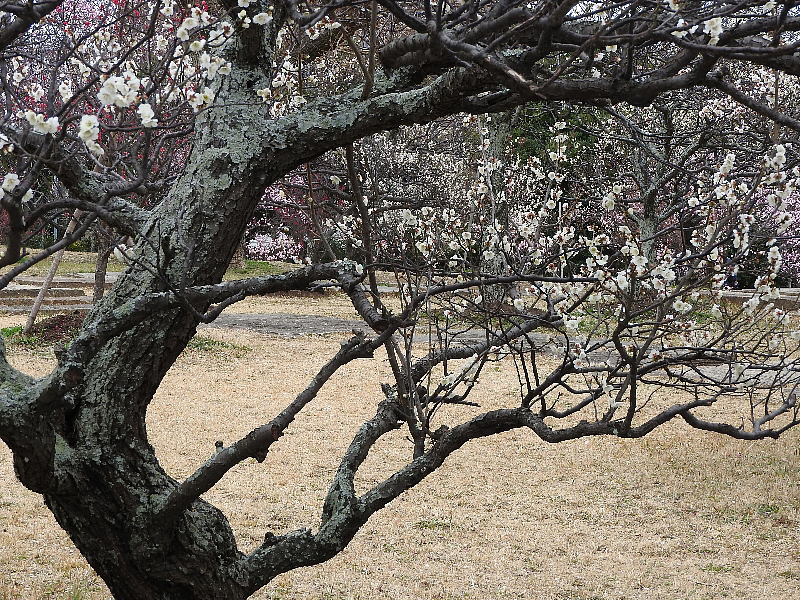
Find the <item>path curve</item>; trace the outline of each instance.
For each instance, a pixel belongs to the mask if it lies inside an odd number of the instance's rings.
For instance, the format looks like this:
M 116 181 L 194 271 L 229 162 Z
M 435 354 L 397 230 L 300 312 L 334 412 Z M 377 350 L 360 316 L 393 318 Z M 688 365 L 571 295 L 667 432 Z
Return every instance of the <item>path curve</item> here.
M 244 329 L 259 333 L 292 337 L 317 334 L 350 333 L 355 329 L 370 332 L 368 326 L 360 320 L 317 315 L 302 315 L 287 313 L 254 314 L 244 313 L 223 313 L 211 324 L 201 324 L 198 328 L 218 327 Z M 562 357 L 565 350 L 562 343 L 555 345 L 548 342 L 552 335 L 533 332 L 528 335 L 546 354 Z M 728 367 L 724 365 L 705 364 L 696 366 L 697 371 L 707 377 L 722 379 L 730 375 Z M 482 331 L 476 330 L 472 332 L 462 332 L 459 336 L 459 343 L 471 344 L 481 342 L 486 334 Z M 602 362 L 610 358 L 608 351 L 590 353 L 593 360 Z M 414 342 L 424 343 L 428 340 L 427 335 L 414 335 Z M 747 375 L 754 375 L 749 368 Z
M 211 323 L 199 327 L 229 327 L 254 331 L 261 333 L 294 337 L 302 335 L 350 332 L 354 329 L 365 329 L 366 325 L 363 321 L 359 320 L 316 315 L 302 315 L 286 313 L 258 314 L 236 313 L 224 313 Z

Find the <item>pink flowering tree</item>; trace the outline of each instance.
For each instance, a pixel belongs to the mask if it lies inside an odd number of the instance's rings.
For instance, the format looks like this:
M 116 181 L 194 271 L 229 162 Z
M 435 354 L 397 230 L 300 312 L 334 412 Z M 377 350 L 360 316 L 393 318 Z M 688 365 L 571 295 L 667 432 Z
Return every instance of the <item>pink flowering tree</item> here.
M 11 2 L 0 6 L 0 81 L 4 104 L 0 143 L 8 156 L 0 201 L 10 229 L 0 286 L 99 224 L 134 238 L 130 267 L 89 315 L 51 373 L 37 380 L 14 368 L 0 351 L 0 436 L 11 449 L 20 484 L 38 493 L 117 599 L 244 599 L 287 570 L 322 562 L 339 553 L 374 513 L 425 478 L 469 440 L 519 428 L 552 443 L 588 436 L 641 437 L 673 419 L 695 428 L 748 440 L 777 437 L 800 422 L 797 403 L 799 327 L 775 284 L 786 257 L 793 199 L 800 180 L 790 139 L 800 127 L 792 102 L 771 99 L 763 87 L 738 85 L 744 72 L 796 82 L 800 15 L 790 2 L 583 2 L 568 0 L 466 2 L 453 5 L 377 0 L 371 3 L 232 0 L 185 8 L 169 2 Z M 147 439 L 146 412 L 160 382 L 197 328 L 245 296 L 338 286 L 365 321 L 283 411 L 208 459 L 180 482 L 164 471 Z M 368 360 L 383 346 L 394 377 L 374 393 L 375 413 L 357 430 L 331 481 L 318 528 L 271 532 L 253 551 L 242 552 L 224 513 L 201 497 L 242 460 L 264 461 L 300 412 L 322 394 L 329 378 L 351 360 Z M 353 256 L 335 261 L 332 245 L 305 267 L 286 274 L 221 283 L 224 272 L 265 192 L 280 181 L 286 198 L 268 198 L 276 211 L 310 198 L 300 221 L 329 245 L 338 234 Z M 747 134 L 716 121 L 713 136 L 694 133 L 677 98 L 685 94 L 697 108 L 709 91 L 749 122 L 771 124 L 769 140 L 744 151 L 730 141 Z M 359 492 L 353 480 L 374 445 L 401 427 L 408 461 L 384 479 Z M 519 395 L 493 411 L 474 406 L 471 391 L 492 381 L 488 361 L 513 360 L 519 371 Z M 37 222 L 80 209 L 76 230 L 40 254 L 22 257 L 23 242 Z M 763 252 L 752 296 L 740 304 L 721 296 L 727 277 L 755 252 Z M 540 138 L 524 152 L 517 121 L 523 106 L 550 111 L 535 130 Z M 376 269 L 391 269 L 402 291 L 399 309 L 382 301 Z M 50 176 L 69 192 L 56 199 L 38 197 L 36 186 Z M 666 146 L 692 149 L 685 161 Z M 594 132 L 582 122 L 597 107 Z M 557 361 L 537 360 L 546 351 Z
M 333 177 L 333 181 L 325 181 L 317 169 L 327 170 L 327 166 L 316 161 L 314 165 L 307 164 L 301 169 L 291 173 L 280 182 L 268 188 L 246 230 L 248 255 L 252 258 L 263 260 L 281 260 L 293 262 L 310 262 L 324 254 L 330 260 L 347 254 L 348 240 L 339 235 L 337 231 L 329 226 L 329 216 L 341 214 L 342 204 L 335 181 L 339 178 Z

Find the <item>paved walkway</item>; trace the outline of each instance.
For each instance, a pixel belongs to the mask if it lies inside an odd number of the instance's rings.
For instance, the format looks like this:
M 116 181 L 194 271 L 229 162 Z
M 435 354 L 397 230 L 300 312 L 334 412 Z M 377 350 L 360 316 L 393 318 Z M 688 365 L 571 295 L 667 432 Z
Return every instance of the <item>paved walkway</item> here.
M 316 334 L 349 333 L 354 330 L 369 330 L 364 321 L 314 315 L 299 315 L 286 313 L 262 314 L 224 313 L 211 324 L 200 324 L 199 329 L 212 327 L 235 328 L 244 329 L 260 333 L 293 337 Z M 549 343 L 552 336 L 546 333 L 532 332 L 529 337 L 544 353 L 561 358 L 564 352 L 563 338 L 556 335 L 556 344 Z M 731 375 L 726 365 L 706 362 L 694 365 L 696 372 L 692 378 L 699 379 L 706 377 L 718 380 L 724 380 Z M 461 333 L 457 339 L 457 345 L 471 345 L 485 340 L 485 332 L 478 330 Z M 594 364 L 606 361 L 612 354 L 605 349 L 600 351 L 590 353 L 590 359 Z M 429 340 L 426 334 L 418 334 L 414 336 L 414 343 L 423 344 Z M 757 377 L 760 373 L 748 368 L 744 377 Z
M 364 321 L 355 319 L 346 319 L 315 315 L 300 315 L 287 313 L 263 314 L 226 313 L 219 316 L 212 324 L 200 324 L 199 328 L 210 327 L 230 327 L 255 331 L 260 333 L 293 337 L 302 335 L 340 333 L 349 333 L 355 330 L 371 331 Z M 478 329 L 461 333 L 457 336 L 458 342 L 471 343 L 483 341 L 485 337 L 485 332 Z M 545 344 L 551 336 L 547 334 L 534 332 L 528 335 L 537 344 Z M 421 332 L 414 335 L 414 342 L 423 343 L 429 339 L 427 334 Z
M 224 313 L 211 323 L 198 325 L 198 329 L 209 328 L 233 328 L 244 329 L 260 333 L 293 337 L 316 334 L 349 333 L 356 329 L 370 333 L 371 331 L 364 321 L 353 319 L 344 319 L 325 316 L 288 314 L 290 313 L 263 314 Z M 534 332 L 527 334 L 530 340 L 549 354 L 558 355 L 563 353 L 563 338 L 555 337 L 562 344 L 556 345 L 549 343 L 551 335 L 546 333 Z M 456 340 L 457 345 L 470 345 L 482 342 L 486 339 L 485 331 L 478 329 L 458 333 Z M 425 333 L 421 332 L 414 335 L 414 342 L 420 344 L 429 342 L 429 336 Z M 604 360 L 608 357 L 608 353 L 604 351 L 599 353 L 593 353 L 595 359 Z
M 54 277 L 52 287 L 93 287 L 95 282 L 95 273 L 78 273 L 73 276 L 58 276 Z M 13 283 L 35 286 L 41 288 L 46 278 L 42 276 L 19 275 L 13 281 Z M 105 284 L 107 289 L 119 278 L 121 272 L 106 272 Z
M 301 335 L 349 332 L 355 329 L 363 329 L 367 327 L 364 321 L 313 315 L 299 315 L 286 313 L 266 314 L 222 313 L 213 323 L 199 327 L 229 327 L 252 330 L 260 333 L 282 335 L 293 337 Z

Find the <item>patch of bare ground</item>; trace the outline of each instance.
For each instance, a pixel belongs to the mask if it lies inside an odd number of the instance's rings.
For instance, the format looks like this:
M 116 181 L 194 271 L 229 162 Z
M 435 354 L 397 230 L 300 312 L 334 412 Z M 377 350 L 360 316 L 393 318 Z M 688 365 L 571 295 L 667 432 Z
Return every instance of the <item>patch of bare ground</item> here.
M 354 309 L 349 297 L 339 291 L 328 289 L 324 293 L 308 292 L 294 292 L 278 294 L 273 294 L 267 297 L 249 297 L 225 310 L 223 314 L 230 313 L 242 313 L 246 314 L 263 313 L 283 313 L 305 315 L 316 315 L 341 318 L 360 318 Z M 382 298 L 389 308 L 399 312 L 400 306 L 398 294 L 386 294 Z
M 282 575 L 255 596 L 259 599 L 387 598 L 408 599 L 468 598 L 607 599 L 714 599 L 723 597 L 753 600 L 800 597 L 800 461 L 797 431 L 777 441 L 749 443 L 696 432 L 677 422 L 661 428 L 643 440 L 589 439 L 549 446 L 523 430 L 470 443 L 450 459 L 441 470 L 373 517 L 344 552 L 326 564 Z M 210 455 L 218 438 L 226 444 L 273 416 L 299 392 L 345 336 L 276 337 L 239 330 L 210 329 L 180 357 L 160 388 L 147 418 L 152 442 L 166 470 L 182 479 Z M 344 368 L 259 465 L 254 460 L 237 467 L 206 497 L 227 512 L 245 552 L 257 546 L 268 530 L 277 534 L 318 523 L 322 499 L 340 456 L 360 423 L 371 415 L 389 370 L 383 355 Z M 0 598 L 109 598 L 109 594 L 54 521 L 38 496 L 23 489 L 14 478 L 9 451 L 0 450 Z M 379 445 L 362 470 L 358 483 L 364 490 L 409 459 L 411 448 L 400 431 Z M 486 410 L 514 396 L 514 366 L 501 363 L 484 373 L 480 400 Z M 48 353 L 11 348 L 11 361 L 18 367 L 40 376 L 53 364 Z M 336 314 L 337 306 L 309 305 L 302 299 L 304 314 Z M 279 312 L 282 301 L 260 300 L 259 312 Z

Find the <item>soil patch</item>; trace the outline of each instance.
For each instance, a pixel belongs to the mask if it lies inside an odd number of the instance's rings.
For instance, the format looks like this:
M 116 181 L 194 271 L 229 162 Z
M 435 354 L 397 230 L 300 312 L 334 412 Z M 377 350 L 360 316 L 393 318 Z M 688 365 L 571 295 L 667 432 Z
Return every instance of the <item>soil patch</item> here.
M 85 311 L 72 311 L 66 313 L 58 314 L 41 320 L 35 323 L 31 328 L 30 335 L 35 336 L 45 342 L 52 343 L 69 341 L 76 335 L 86 315 Z

